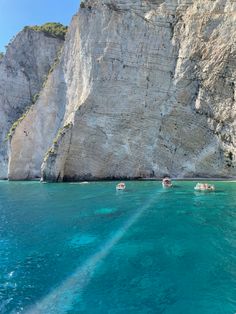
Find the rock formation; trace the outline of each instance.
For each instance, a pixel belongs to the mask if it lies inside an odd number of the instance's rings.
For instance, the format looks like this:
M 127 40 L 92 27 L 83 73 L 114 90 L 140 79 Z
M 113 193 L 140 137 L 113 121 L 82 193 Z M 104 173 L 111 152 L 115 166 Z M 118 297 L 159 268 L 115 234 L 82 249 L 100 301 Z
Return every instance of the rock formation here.
M 18 124 L 24 117 L 27 110 L 36 99 L 38 94 L 42 88 L 43 83 L 55 59 L 63 44 L 63 40 L 47 36 L 43 33 L 34 31 L 30 28 L 26 28 L 19 33 L 13 41 L 9 45 L 5 55 L 0 60 L 0 147 L 0 178 L 8 178 L 8 145 L 7 141 L 11 136 Z M 28 134 L 23 130 L 22 137 Z M 20 161 L 21 156 L 18 156 Z
M 235 108 L 236 48 L 234 40 L 235 36 L 236 3 L 231 0 L 115 0 L 88 0 L 82 2 L 80 12 L 73 18 L 60 60 L 49 77 L 36 102 L 18 125 L 10 141 L 10 157 L 7 176 L 11 179 L 28 179 L 42 176 L 49 181 L 121 178 L 160 177 L 167 174 L 176 177 L 235 177 L 236 135 Z M 29 97 L 26 88 L 21 91 L 21 97 Z M 2 167 L 1 172 L 6 172 L 6 166 Z M 13 91 L 8 91 L 8 95 L 13 95 Z M 18 92 L 14 91 L 14 97 L 18 96 Z

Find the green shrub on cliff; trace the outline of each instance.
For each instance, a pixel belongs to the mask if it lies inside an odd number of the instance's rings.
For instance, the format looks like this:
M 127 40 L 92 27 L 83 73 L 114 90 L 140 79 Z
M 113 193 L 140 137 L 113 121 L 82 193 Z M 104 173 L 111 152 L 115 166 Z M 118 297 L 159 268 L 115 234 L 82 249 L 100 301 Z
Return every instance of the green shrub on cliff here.
M 81 7 L 82 9 L 85 8 L 85 4 L 84 1 L 81 1 L 80 5 L 80 9 Z
M 0 52 L 0 60 L 4 57 L 4 53 L 2 52 Z
M 16 129 L 18 126 L 24 119 L 27 115 L 31 107 L 27 107 L 25 112 L 21 115 L 23 116 L 18 117 L 20 118 L 14 122 L 11 127 L 7 135 L 5 140 L 6 142 L 10 140 L 12 139 L 10 138 L 12 138 L 14 134 Z
M 68 27 L 63 25 L 60 23 L 46 23 L 47 24 L 45 24 L 41 26 L 34 25 L 36 26 L 26 26 L 25 29 L 30 29 L 38 32 L 42 32 L 46 35 L 51 37 L 63 39 L 64 41 L 68 28 Z

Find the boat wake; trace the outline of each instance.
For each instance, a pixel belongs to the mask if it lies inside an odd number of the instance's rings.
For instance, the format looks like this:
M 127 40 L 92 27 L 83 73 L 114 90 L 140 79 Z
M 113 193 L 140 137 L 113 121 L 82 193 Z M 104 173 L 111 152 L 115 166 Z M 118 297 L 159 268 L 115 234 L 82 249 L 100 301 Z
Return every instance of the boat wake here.
M 115 234 L 113 233 L 111 238 L 104 243 L 104 245 L 99 248 L 97 252 L 86 260 L 83 265 L 79 266 L 73 274 L 68 278 L 59 286 L 44 298 L 25 312 L 27 314 L 61 314 L 66 312 L 72 309 L 73 305 L 77 300 L 78 303 L 78 295 L 80 295 L 89 283 L 92 278 L 97 265 L 109 254 L 112 249 L 121 239 L 126 233 L 132 225 L 134 225 L 143 213 L 156 201 L 159 194 L 161 193 L 157 193 L 144 205 L 140 208 L 126 221 L 124 225 L 115 232 Z

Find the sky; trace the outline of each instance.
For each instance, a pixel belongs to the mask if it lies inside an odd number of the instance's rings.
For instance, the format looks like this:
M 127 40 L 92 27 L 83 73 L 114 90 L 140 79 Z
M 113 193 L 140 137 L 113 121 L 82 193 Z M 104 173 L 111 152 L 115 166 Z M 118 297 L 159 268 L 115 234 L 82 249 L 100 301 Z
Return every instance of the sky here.
M 24 26 L 31 25 L 39 25 L 43 24 L 47 22 L 59 22 L 63 24 L 68 25 L 72 17 L 77 11 L 79 7 L 79 0 L 0 0 L 0 53 L 5 51 L 4 47 L 8 44 L 12 37 L 16 35 Z

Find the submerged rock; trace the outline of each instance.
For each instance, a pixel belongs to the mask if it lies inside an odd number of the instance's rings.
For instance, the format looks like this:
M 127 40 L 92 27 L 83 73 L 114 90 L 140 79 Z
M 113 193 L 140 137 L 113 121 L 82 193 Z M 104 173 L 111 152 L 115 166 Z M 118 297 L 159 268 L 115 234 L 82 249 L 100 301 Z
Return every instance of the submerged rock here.
M 11 156 L 9 164 L 9 179 L 33 178 L 41 174 L 46 181 L 86 180 L 112 178 L 159 177 L 165 175 L 180 177 L 235 177 L 236 132 L 235 111 L 235 61 L 236 47 L 234 41 L 235 35 L 235 3 L 228 0 L 210 1 L 158 0 L 136 1 L 88 0 L 82 2 L 80 12 L 73 18 L 60 60 L 51 74 L 36 103 L 16 129 L 11 141 Z M 23 135 L 25 130 L 28 136 Z

